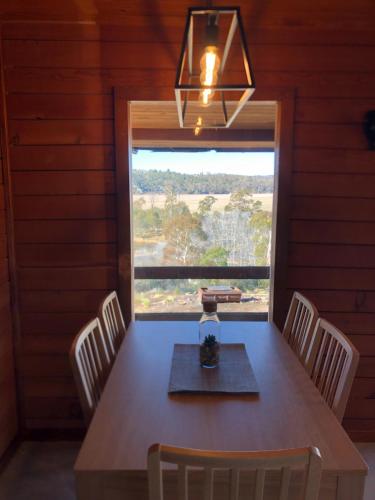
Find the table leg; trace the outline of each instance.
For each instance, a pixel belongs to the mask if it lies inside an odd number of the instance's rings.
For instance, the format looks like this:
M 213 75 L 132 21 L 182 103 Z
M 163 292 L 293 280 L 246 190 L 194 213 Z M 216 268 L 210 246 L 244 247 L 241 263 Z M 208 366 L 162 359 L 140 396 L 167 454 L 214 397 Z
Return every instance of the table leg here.
M 337 496 L 337 500 L 363 500 L 365 480 L 366 476 L 362 475 L 348 474 L 349 475 L 340 476 L 338 477 Z

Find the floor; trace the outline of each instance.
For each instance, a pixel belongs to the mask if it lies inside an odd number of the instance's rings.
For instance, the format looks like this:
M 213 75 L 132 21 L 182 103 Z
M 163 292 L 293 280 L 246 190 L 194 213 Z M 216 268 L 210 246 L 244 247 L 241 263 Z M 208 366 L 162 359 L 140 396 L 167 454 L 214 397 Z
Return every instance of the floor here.
M 0 476 L 0 500 L 75 500 L 74 486 L 73 466 L 80 447 L 80 442 L 63 442 L 23 442 L 18 449 Z
M 75 500 L 74 481 L 72 470 L 74 462 L 80 446 L 80 442 L 23 442 L 0 476 L 0 500 Z M 370 471 L 367 481 L 364 500 L 375 500 L 375 443 L 359 443 L 357 446 L 370 467 Z

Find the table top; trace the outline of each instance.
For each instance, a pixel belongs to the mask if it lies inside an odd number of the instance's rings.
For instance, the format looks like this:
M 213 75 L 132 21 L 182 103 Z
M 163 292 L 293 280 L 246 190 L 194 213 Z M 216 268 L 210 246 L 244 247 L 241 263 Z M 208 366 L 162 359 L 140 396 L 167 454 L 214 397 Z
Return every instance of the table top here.
M 222 322 L 222 342 L 244 342 L 259 386 L 259 395 L 189 394 L 167 394 L 174 343 L 194 343 L 198 341 L 198 326 L 197 322 L 138 321 L 131 324 L 121 347 L 75 465 L 75 471 L 137 471 L 146 469 L 147 451 L 150 445 L 157 442 L 179 446 L 215 450 L 261 450 L 300 447 L 314 445 L 320 449 L 323 460 L 323 469 L 337 473 L 358 472 L 366 474 L 366 464 L 333 414 L 327 406 L 296 357 L 275 326 L 266 322 Z

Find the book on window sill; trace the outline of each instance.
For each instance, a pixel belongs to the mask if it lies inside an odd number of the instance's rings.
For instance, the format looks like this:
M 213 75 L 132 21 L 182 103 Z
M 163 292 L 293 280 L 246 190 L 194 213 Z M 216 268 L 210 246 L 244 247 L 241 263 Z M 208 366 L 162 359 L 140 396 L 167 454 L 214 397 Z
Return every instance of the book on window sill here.
M 211 286 L 207 287 L 199 288 L 199 292 L 201 299 L 201 303 L 208 302 L 227 303 L 236 302 L 240 302 L 241 298 L 242 292 L 239 288 L 231 286 Z

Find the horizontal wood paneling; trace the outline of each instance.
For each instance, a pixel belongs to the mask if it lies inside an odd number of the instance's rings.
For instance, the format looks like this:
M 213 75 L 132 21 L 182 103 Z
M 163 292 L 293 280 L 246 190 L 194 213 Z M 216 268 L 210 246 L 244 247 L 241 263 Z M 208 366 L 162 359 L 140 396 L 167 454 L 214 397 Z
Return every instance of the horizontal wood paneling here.
M 375 357 L 375 343 L 373 334 L 350 334 L 350 332 L 345 332 L 348 336 L 352 343 L 356 346 L 361 356 L 366 356 Z
M 16 172 L 13 174 L 14 184 L 14 195 L 87 195 L 110 194 L 115 192 L 113 171 L 85 171 L 63 172 L 59 171 L 57 172 Z
M 15 226 L 15 234 L 18 243 L 111 243 L 116 241 L 116 229 L 114 221 L 110 220 L 82 220 L 78 221 L 68 220 L 63 220 L 49 221 L 39 220 L 37 221 L 16 221 Z
M 297 148 L 333 148 L 342 149 L 343 143 L 347 149 L 367 149 L 368 145 L 364 135 L 362 125 L 325 124 L 296 124 L 295 129 L 295 144 Z
M 156 86 L 168 86 L 171 90 L 171 99 L 174 100 L 173 89 L 175 77 L 175 69 L 170 70 L 153 68 L 149 70 L 134 68 L 130 70 L 119 68 L 113 68 L 104 70 L 89 68 L 18 68 L 8 67 L 6 71 L 6 77 L 9 89 L 14 93 L 28 93 L 67 94 L 76 93 L 81 95 L 94 93 L 105 94 L 111 94 L 114 86 L 144 86 L 152 88 Z M 313 73 L 309 71 L 301 72 L 297 70 L 286 72 L 269 71 L 265 72 L 257 70 L 257 87 L 280 86 L 290 88 L 297 88 L 297 95 L 303 97 L 347 98 L 358 97 L 367 97 L 373 99 L 373 89 L 375 85 L 375 74 L 369 73 L 364 74 L 343 72 L 339 74 L 335 73 Z
M 358 419 L 346 418 L 343 421 L 343 426 L 346 431 L 350 434 L 352 441 L 361 443 L 373 441 L 373 419 L 369 418 L 369 419 L 362 418 Z
M 291 223 L 291 241 L 296 242 L 310 242 L 346 244 L 360 244 L 375 245 L 375 222 L 355 222 L 323 221 L 300 221 L 298 220 Z
M 79 426 L 79 407 L 70 383 L 66 357 L 73 334 L 65 331 L 76 326 L 74 318 L 94 312 L 102 294 L 116 286 L 116 226 L 114 208 L 115 180 L 113 176 L 113 117 L 112 96 L 113 86 L 149 86 L 151 94 L 155 86 L 164 87 L 173 100 L 173 88 L 187 1 L 147 3 L 125 2 L 120 9 L 117 2 L 99 0 L 93 8 L 87 5 L 80 11 L 68 0 L 51 11 L 42 0 L 19 0 L 8 4 L 2 15 L 19 19 L 27 13 L 29 19 L 69 21 L 73 19 L 100 20 L 102 24 L 40 23 L 13 23 L 3 27 L 7 100 L 10 119 L 11 161 L 15 195 L 16 237 L 22 323 L 29 332 L 22 341 L 22 364 L 26 395 L 26 421 L 29 428 Z M 298 287 L 315 302 L 320 312 L 345 329 L 363 355 L 345 422 L 345 428 L 356 436 L 362 427 L 375 440 L 375 415 L 367 380 L 374 380 L 375 338 L 371 328 L 375 312 L 375 254 L 374 153 L 368 151 L 362 128 L 363 113 L 375 107 L 374 6 L 370 0 L 325 2 L 321 0 L 308 4 L 287 0 L 282 4 L 272 3 L 266 6 L 240 1 L 254 65 L 258 91 L 273 86 L 294 90 L 296 97 L 289 253 L 286 295 Z M 53 335 L 45 330 L 55 325 L 61 333 Z
M 62 420 L 67 419 L 76 419 L 83 416 L 82 415 L 78 400 L 76 397 L 63 397 L 59 398 L 55 397 L 31 397 L 25 399 L 25 410 L 28 417 L 37 419 L 39 418 L 48 419 L 58 419 Z
M 322 268 L 312 267 L 290 267 L 288 275 L 288 287 L 292 289 L 335 290 L 357 290 L 370 291 L 375 290 L 375 269 L 345 268 L 330 268 L 326 267 Z
M 28 94 L 16 96 L 12 94 L 8 97 L 8 114 L 10 118 L 15 119 L 81 119 L 83 115 L 87 119 L 113 119 L 113 100 L 111 96 L 107 95 L 87 95 L 83 96 L 75 95 L 66 95 L 54 96 L 42 94 L 38 95 Z
M 375 382 L 375 361 L 373 357 L 367 356 L 365 354 L 361 356 L 360 360 L 357 374 L 358 378 L 373 378 Z
M 301 292 L 314 302 L 320 313 L 331 312 L 375 312 L 375 291 L 353 290 L 318 290 L 304 289 L 300 288 Z
M 374 258 L 375 252 L 375 245 L 366 245 L 362 246 L 352 245 L 331 245 L 296 243 L 291 243 L 289 247 L 289 264 L 295 266 L 326 267 L 337 268 L 341 267 L 346 268 L 358 268 L 375 269 L 375 264 Z
M 73 398 L 77 397 L 77 391 L 72 376 L 70 377 L 51 377 L 47 379 L 34 377 L 24 379 L 25 398 L 53 398 L 57 394 L 61 395 L 62 398 Z
M 108 41 L 153 42 L 160 37 L 161 31 L 168 31 L 168 41 L 179 43 L 185 26 L 184 11 L 182 7 L 179 16 L 164 15 L 158 24 L 154 23 L 153 17 L 126 16 L 121 19 L 121 25 L 118 25 L 120 12 L 116 8 L 116 13 L 112 21 L 117 24 L 75 24 L 71 23 L 57 24 L 36 23 L 23 25 L 22 30 L 18 24 L 5 24 L 3 30 L 3 38 L 10 40 L 89 40 L 96 41 L 103 40 Z M 299 43 L 307 45 L 319 44 L 322 39 L 331 43 L 345 45 L 356 44 L 363 45 L 375 43 L 375 37 L 371 24 L 368 19 L 353 19 L 343 25 L 342 29 L 332 29 L 333 22 L 338 20 L 321 13 L 319 21 L 313 28 L 300 13 L 293 9 L 293 23 L 290 22 L 290 14 L 286 20 L 282 11 L 276 17 L 270 17 L 269 13 L 261 19 L 259 24 L 255 25 L 251 16 L 243 19 L 244 26 L 251 30 L 251 40 L 252 44 L 276 43 L 280 44 Z
M 354 381 L 353 385 L 353 389 L 348 404 L 348 408 L 346 414 L 347 418 L 361 418 L 362 413 L 364 411 L 370 415 L 375 413 L 375 379 L 370 378 L 368 379 L 358 379 Z
M 296 122 L 319 123 L 357 123 L 362 124 L 366 112 L 370 109 L 375 109 L 375 100 L 349 99 L 334 99 L 330 100 L 322 99 L 298 99 L 296 103 Z
M 67 377 L 71 376 L 71 367 L 68 355 L 66 354 L 25 354 L 20 357 L 20 374 L 25 380 L 29 377 L 41 377 L 45 378 L 52 377 Z
M 154 57 L 149 57 L 149 43 L 106 42 L 82 41 L 48 41 L 40 42 L 29 40 L 4 40 L 4 47 L 6 66 L 31 67 L 105 68 L 160 68 L 170 69 L 176 67 L 180 51 L 180 44 L 167 44 L 160 41 L 154 48 Z M 346 72 L 375 71 L 375 64 L 372 57 L 372 47 L 361 47 L 362 58 L 356 57 L 358 48 L 350 46 L 326 47 L 318 46 L 280 45 L 276 46 L 253 45 L 252 52 L 255 67 L 262 71 L 282 71 L 295 70 L 296 66 L 302 71 L 341 71 L 344 67 Z
M 17 120 L 10 121 L 10 141 L 13 146 L 34 145 L 72 145 L 79 144 L 98 145 L 96 144 L 108 145 L 113 144 L 113 125 L 112 120 L 88 120 L 45 120 L 41 121 Z
M 10 149 L 11 161 L 11 166 L 13 171 L 19 170 L 23 171 L 28 170 L 32 171 L 51 170 L 61 170 L 65 171 L 74 170 L 94 170 L 113 169 L 114 163 L 114 155 L 112 146 L 96 145 L 75 145 L 69 145 L 57 146 L 53 145 L 39 146 L 24 146 L 21 148 L 14 147 Z
M 30 355 L 61 355 L 62 352 L 68 355 L 70 347 L 77 332 L 71 333 L 73 334 L 66 335 L 36 334 L 31 336 L 27 336 L 23 339 L 21 357 L 27 357 Z
M 338 313 L 334 312 L 326 312 L 325 316 L 327 320 L 336 325 L 345 332 L 352 334 L 350 335 L 361 334 L 372 334 L 375 317 L 375 312 L 368 313 L 356 312 L 342 312 Z
M 353 198 L 374 198 L 375 192 L 375 174 L 372 178 L 367 175 L 355 174 L 339 174 L 303 173 L 296 173 L 293 177 L 293 192 L 297 193 L 301 196 L 327 196 Z M 356 202 L 360 205 L 360 201 Z
M 10 67 L 6 69 L 6 77 L 8 86 L 13 93 L 20 93 L 71 94 L 73 93 L 81 95 L 92 94 L 112 94 L 113 86 L 143 85 L 152 87 L 155 85 L 159 86 L 170 85 L 172 89 L 175 76 L 175 69 L 167 70 L 156 69 L 152 71 L 134 68 L 130 73 L 127 69 L 115 68 L 104 70 L 92 68 L 28 68 Z
M 98 311 L 98 305 L 109 291 L 103 290 L 95 291 L 91 290 L 87 291 L 65 291 L 61 290 L 57 291 L 22 291 L 20 299 L 20 306 L 22 311 L 26 313 L 78 313 L 91 313 L 94 317 Z
M 117 252 L 115 244 L 103 243 L 88 243 L 76 244 L 70 243 L 65 245 L 57 244 L 17 244 L 16 251 L 18 265 L 23 268 L 32 267 L 46 267 L 50 268 L 67 267 L 114 266 L 116 266 Z
M 20 196 L 17 200 L 15 215 L 15 220 L 22 220 L 29 219 L 33 220 L 42 219 L 113 219 L 115 216 L 115 197 L 112 195 L 74 195 L 58 196 L 48 195 L 46 196 Z M 102 185 L 102 189 L 106 187 Z
M 347 221 L 364 221 L 375 222 L 375 199 L 371 198 L 332 197 L 328 196 L 296 196 L 291 199 L 291 215 L 292 219 L 314 220 Z M 371 185 L 371 176 L 366 182 Z M 309 188 L 305 187 L 305 190 Z
M 63 196 L 23 196 L 18 198 L 16 203 L 15 216 L 15 220 L 30 219 L 34 220 L 41 219 L 113 219 L 115 216 L 115 200 L 113 195 L 108 196 L 104 195 L 73 195 Z
M 81 327 L 91 319 L 92 319 L 92 312 L 82 312 L 70 313 L 66 312 L 60 313 L 29 313 L 23 312 L 21 320 L 21 327 L 24 335 L 44 334 L 65 335 L 78 333 Z
M 33 268 L 23 269 L 19 271 L 19 283 L 21 290 L 54 290 L 58 291 L 63 290 L 108 290 L 116 288 L 117 270 L 113 267 L 99 267 L 91 268 L 61 268 L 55 269 Z
M 82 4 L 78 10 L 76 1 L 69 0 L 57 6 L 53 12 L 43 0 L 35 0 L 31 6 L 27 0 L 20 0 L 16 3 L 7 4 L 3 11 L 2 18 L 8 20 L 29 20 L 70 21 L 75 20 L 86 21 L 100 21 L 105 24 L 111 20 L 116 24 L 127 25 L 130 19 L 143 19 L 143 23 L 155 26 L 154 17 L 156 13 L 160 13 L 160 21 L 156 25 L 155 29 L 171 27 L 167 20 L 171 17 L 179 16 L 183 18 L 191 4 L 186 0 L 181 0 L 177 3 L 170 0 L 156 0 L 152 4 L 124 3 L 120 10 L 118 1 L 110 0 L 96 0 L 95 8 L 88 4 Z M 353 15 L 351 4 L 330 0 L 329 9 L 324 1 L 318 0 L 314 3 L 315 9 L 311 8 L 310 4 L 299 3 L 294 0 L 285 0 L 281 8 L 276 5 L 271 9 L 260 9 L 258 5 L 247 2 L 241 3 L 241 10 L 245 18 L 257 15 L 259 25 L 263 28 L 265 26 L 285 26 L 290 31 L 294 26 L 298 29 L 314 28 L 314 30 L 324 27 L 330 31 L 335 31 L 336 26 L 346 31 L 363 29 L 372 26 L 370 22 L 374 7 L 370 0 L 358 0 L 355 15 Z M 222 0 L 218 0 L 217 5 L 228 5 Z
M 325 149 L 323 154 L 319 149 L 295 149 L 294 154 L 294 171 L 303 172 L 337 173 L 346 174 L 350 173 L 357 174 L 375 174 L 375 168 L 373 156 L 373 152 L 368 150 L 329 149 Z

